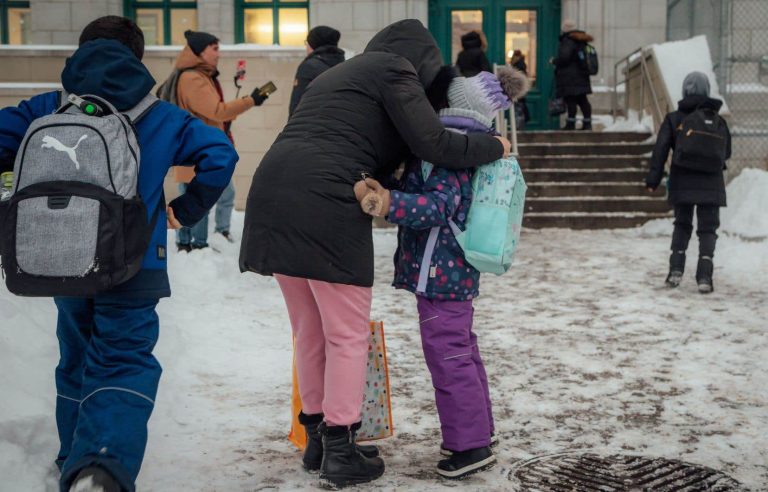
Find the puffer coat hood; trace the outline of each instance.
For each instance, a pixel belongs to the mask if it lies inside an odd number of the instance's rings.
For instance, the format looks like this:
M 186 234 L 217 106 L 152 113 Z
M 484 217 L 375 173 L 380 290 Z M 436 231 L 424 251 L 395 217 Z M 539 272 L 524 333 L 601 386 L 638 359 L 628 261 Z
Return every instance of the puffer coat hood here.
M 82 95 L 88 94 L 98 96 L 108 101 L 120 111 L 126 111 L 137 105 L 150 91 L 156 82 L 147 69 L 128 47 L 115 40 L 98 39 L 83 44 L 67 61 L 61 77 L 63 87 L 68 93 Z
M 413 19 L 407 19 L 395 23 L 385 28 L 373 37 L 365 49 L 365 52 L 384 52 L 396 54 L 408 60 L 415 68 L 422 86 L 426 89 L 432 85 L 442 65 L 442 57 L 433 37 L 420 21 Z

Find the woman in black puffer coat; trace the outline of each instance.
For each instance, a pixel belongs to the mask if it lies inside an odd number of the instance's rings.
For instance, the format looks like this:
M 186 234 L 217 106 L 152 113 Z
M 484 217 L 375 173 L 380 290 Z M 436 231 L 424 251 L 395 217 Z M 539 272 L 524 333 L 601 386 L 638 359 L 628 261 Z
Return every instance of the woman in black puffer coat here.
M 461 36 L 462 50 L 457 56 L 456 66 L 463 77 L 471 77 L 476 75 L 482 71 L 491 72 L 493 71 L 485 53 L 486 46 L 484 46 L 483 35 L 477 31 L 471 31 Z
M 556 96 L 564 99 L 567 106 L 567 118 L 564 130 L 575 130 L 577 106 L 581 109 L 583 116 L 583 130 L 591 130 L 591 116 L 592 108 L 587 96 L 592 93 L 589 71 L 579 56 L 584 48 L 585 44 L 593 41 L 593 37 L 587 33 L 575 29 L 575 22 L 566 19 L 562 26 L 558 55 L 552 62 L 555 66 Z
M 364 53 L 323 72 L 307 89 L 301 103 L 258 167 L 248 197 L 240 260 L 240 270 L 275 276 L 283 292 L 294 334 L 299 391 L 303 408 L 300 418 L 309 436 L 303 462 L 308 469 L 321 468 L 321 477 L 339 486 L 373 480 L 383 473 L 384 463 L 367 449 L 364 456 L 353 449 L 355 424 L 359 422 L 364 390 L 374 265 L 371 217 L 362 211 L 352 187 L 366 174 L 375 177 L 389 176 L 411 154 L 442 167 L 467 168 L 497 160 L 509 151 L 509 142 L 501 138 L 478 134 L 463 135 L 444 129 L 428 97 L 446 96 L 449 81 L 441 80 L 441 54 L 429 31 L 417 20 L 403 20 L 384 29 L 371 40 Z

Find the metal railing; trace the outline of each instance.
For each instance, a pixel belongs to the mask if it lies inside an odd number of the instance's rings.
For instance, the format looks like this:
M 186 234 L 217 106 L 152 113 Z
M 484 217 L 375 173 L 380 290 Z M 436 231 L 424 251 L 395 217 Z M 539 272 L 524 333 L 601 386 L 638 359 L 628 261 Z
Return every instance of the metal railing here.
M 651 78 L 646 59 L 646 53 L 643 48 L 639 48 L 634 51 L 614 64 L 614 84 L 612 98 L 612 115 L 615 120 L 619 115 L 619 87 L 623 85 L 624 89 L 624 100 L 623 115 L 627 116 L 629 109 L 631 81 L 636 78 L 640 77 L 640 105 L 641 111 L 645 107 L 646 85 L 651 94 L 655 114 L 654 123 L 654 130 L 657 131 L 665 115 L 659 103 L 658 94 Z M 639 59 L 640 72 L 633 75 L 631 70 L 632 66 Z M 623 78 L 619 79 L 620 72 L 619 67 L 625 65 L 621 73 Z

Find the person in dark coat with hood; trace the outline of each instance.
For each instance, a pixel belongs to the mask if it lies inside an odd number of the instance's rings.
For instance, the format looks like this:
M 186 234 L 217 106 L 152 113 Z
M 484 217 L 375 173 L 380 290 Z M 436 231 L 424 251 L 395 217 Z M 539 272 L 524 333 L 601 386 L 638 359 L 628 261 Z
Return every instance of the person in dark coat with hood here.
M 309 31 L 306 41 L 307 56 L 298 67 L 291 96 L 289 107 L 289 116 L 293 114 L 309 84 L 323 72 L 345 61 L 345 52 L 337 47 L 340 39 L 340 32 L 328 26 L 317 26 Z
M 486 45 L 483 34 L 478 31 L 471 31 L 461 36 L 462 51 L 457 56 L 456 66 L 463 77 L 471 77 L 476 75 L 482 71 L 492 72 L 493 70 L 485 53 Z
M 698 225 L 697 230 L 699 241 L 699 258 L 697 266 L 696 278 L 700 293 L 713 292 L 713 259 L 717 237 L 716 232 L 719 226 L 719 208 L 726 206 L 726 192 L 723 172 L 701 172 L 675 164 L 677 156 L 674 152 L 667 187 L 669 204 L 674 207 L 675 222 L 671 246 L 670 269 L 665 284 L 673 288 L 680 284 L 685 266 L 686 252 L 693 229 L 693 216 L 695 207 Z M 664 175 L 664 168 L 670 150 L 674 150 L 685 118 L 698 109 L 707 109 L 718 112 L 722 106 L 722 101 L 709 97 L 710 85 L 707 76 L 700 72 L 691 72 L 683 81 L 683 98 L 678 104 L 678 110 L 667 114 L 659 130 L 655 147 L 651 159 L 650 171 L 646 180 L 646 186 L 651 192 L 657 189 Z M 726 160 L 731 156 L 731 137 L 726 125 Z M 726 169 L 726 164 L 723 160 L 722 169 Z
M 141 164 L 138 177 L 138 191 L 147 207 L 147 220 L 158 217 L 138 274 L 110 290 L 90 298 L 74 297 L 54 297 L 58 315 L 56 331 L 60 349 L 60 360 L 55 372 L 56 394 L 56 423 L 61 447 L 56 462 L 61 471 L 60 490 L 98 490 L 110 492 L 133 492 L 147 443 L 147 425 L 154 406 L 162 369 L 152 352 L 158 339 L 160 326 L 156 306 L 161 298 L 170 296 L 166 251 L 167 225 L 174 228 L 194 225 L 215 204 L 231 178 L 238 156 L 224 133 L 205 124 L 188 113 L 168 103 L 157 101 L 135 125 L 141 152 Z M 88 24 L 81 33 L 79 49 L 67 60 L 61 78 L 63 87 L 69 94 L 92 94 L 106 99 L 120 111 L 130 110 L 148 95 L 156 82 L 141 61 L 144 50 L 144 35 L 132 20 L 107 15 Z M 17 152 L 27 130 L 33 121 L 54 112 L 61 103 L 61 92 L 51 91 L 33 97 L 17 106 L 0 109 L 0 157 L 12 158 Z M 165 206 L 162 189 L 168 169 L 175 164 L 195 165 L 196 175 L 186 192 Z
M 257 168 L 248 197 L 240 259 L 240 270 L 275 276 L 283 292 L 295 340 L 298 385 L 303 407 L 299 420 L 308 431 L 307 454 L 322 455 L 321 478 L 339 486 L 370 481 L 384 474 L 383 460 L 364 457 L 354 449 L 354 430 L 359 422 L 364 390 L 374 265 L 371 217 L 361 211 L 353 186 L 366 176 L 387 177 L 412 153 L 441 167 L 468 168 L 496 160 L 509 153 L 509 141 L 486 134 L 463 135 L 446 130 L 429 101 L 446 98 L 450 77 L 442 77 L 441 54 L 429 31 L 418 20 L 402 20 L 375 34 L 363 53 L 320 75 L 308 88 L 299 107 Z
M 583 31 L 577 30 L 574 22 L 570 20 L 565 20 L 562 25 L 562 32 L 559 43 L 558 56 L 552 60 L 555 66 L 556 96 L 564 99 L 567 106 L 567 118 L 564 130 L 575 130 L 577 107 L 581 109 L 583 116 L 582 130 L 591 130 L 592 126 L 591 116 L 592 108 L 587 96 L 592 93 L 589 71 L 580 56 L 585 45 L 593 41 L 593 37 Z
M 515 102 L 515 108 L 516 118 L 518 118 L 517 124 L 517 128 L 519 131 L 523 131 L 526 123 L 530 120 L 530 113 L 527 104 L 526 98 L 522 97 Z M 527 76 L 528 75 L 525 57 L 521 50 L 517 49 L 513 51 L 513 55 L 510 59 L 510 65 Z

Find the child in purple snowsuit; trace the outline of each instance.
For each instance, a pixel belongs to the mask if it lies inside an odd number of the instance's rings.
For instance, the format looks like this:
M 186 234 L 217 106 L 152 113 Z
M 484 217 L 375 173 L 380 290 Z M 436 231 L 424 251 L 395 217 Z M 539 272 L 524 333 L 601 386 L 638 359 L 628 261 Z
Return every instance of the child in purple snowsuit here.
M 493 417 L 487 378 L 473 328 L 473 299 L 478 296 L 479 272 L 467 262 L 461 247 L 456 240 L 452 228 L 464 230 L 472 197 L 471 181 L 474 170 L 453 170 L 433 166 L 425 180 L 421 160 L 416 160 L 405 170 L 403 191 L 393 190 L 387 192 L 369 178 L 368 184 L 384 192 L 384 208 L 388 199 L 388 209 L 382 210 L 389 222 L 398 225 L 398 247 L 394 257 L 395 269 L 394 287 L 412 291 L 416 296 L 423 350 L 432 378 L 443 438 L 441 453 L 451 457 L 438 462 L 438 473 L 447 478 L 459 478 L 490 467 L 496 460 L 489 446 L 495 441 Z M 449 108 L 440 111 L 440 118 L 447 129 L 464 133 L 477 132 L 492 133 L 493 118 L 498 111 L 510 107 L 511 103 L 496 76 L 486 71 L 470 78 L 458 77 L 452 81 L 448 94 Z

